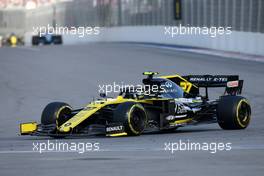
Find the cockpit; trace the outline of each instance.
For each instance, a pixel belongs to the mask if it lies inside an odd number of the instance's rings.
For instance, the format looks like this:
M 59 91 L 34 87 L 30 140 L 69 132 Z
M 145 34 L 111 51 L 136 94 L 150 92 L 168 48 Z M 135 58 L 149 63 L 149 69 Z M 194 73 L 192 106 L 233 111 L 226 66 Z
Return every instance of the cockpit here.
M 144 98 L 148 98 L 155 97 L 172 99 L 179 98 L 183 98 L 184 96 L 184 92 L 182 89 L 182 88 L 172 81 L 168 79 L 162 78 L 153 78 L 149 79 L 143 79 L 143 84 L 141 88 L 137 88 L 121 90 L 120 95 L 123 95 L 124 98 L 135 98 L 139 99 Z
M 163 98 L 174 98 L 172 99 L 179 98 L 183 98 L 184 94 L 184 92 L 180 86 L 179 86 L 175 83 L 170 80 L 162 78 L 155 78 L 157 79 L 161 79 L 161 82 L 160 87 L 164 90 L 160 91 L 160 96 Z
M 184 92 L 182 89 L 182 88 L 172 81 L 168 79 L 162 78 L 153 78 L 150 80 L 143 80 L 144 85 L 150 85 L 150 89 L 152 89 L 152 94 L 162 98 L 170 98 L 174 99 L 177 98 L 181 98 L 184 96 Z

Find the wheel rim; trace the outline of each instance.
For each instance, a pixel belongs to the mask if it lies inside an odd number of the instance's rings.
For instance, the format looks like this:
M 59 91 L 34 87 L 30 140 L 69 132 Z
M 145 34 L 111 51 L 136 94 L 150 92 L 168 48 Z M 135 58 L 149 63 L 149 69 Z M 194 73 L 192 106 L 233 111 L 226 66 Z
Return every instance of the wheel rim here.
M 238 118 L 239 122 L 242 122 L 240 123 L 244 125 L 242 126 L 246 126 L 249 120 L 250 114 L 250 112 L 251 114 L 250 109 L 248 105 L 245 101 L 243 101 L 238 108 Z
M 141 112 L 143 111 L 137 108 L 131 113 L 130 121 L 131 125 L 132 125 L 133 129 L 139 133 L 143 131 L 145 126 L 145 116 L 144 112 Z
M 60 126 L 64 123 L 69 119 L 71 113 L 71 109 L 69 107 L 65 107 L 59 111 L 57 122 L 59 127 Z

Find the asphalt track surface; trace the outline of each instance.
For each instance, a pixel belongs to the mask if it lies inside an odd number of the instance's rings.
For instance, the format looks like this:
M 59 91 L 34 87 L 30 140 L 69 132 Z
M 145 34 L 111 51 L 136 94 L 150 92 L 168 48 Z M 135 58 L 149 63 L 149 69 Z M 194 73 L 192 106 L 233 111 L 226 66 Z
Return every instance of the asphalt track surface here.
M 0 55 L 0 175 L 19 175 L 23 176 L 38 175 L 115 175 L 149 175 L 153 176 L 168 175 L 215 175 L 246 175 L 264 175 L 264 120 L 263 116 L 264 102 L 264 64 L 255 62 L 235 60 L 226 58 L 146 47 L 126 44 L 91 44 L 76 46 L 43 46 L 32 48 L 0 48 Z M 157 71 L 163 74 L 179 73 L 184 74 L 238 74 L 245 80 L 244 91 L 244 96 L 248 98 L 252 105 L 252 119 L 250 125 L 246 130 L 230 131 L 224 131 L 216 124 L 182 128 L 172 133 L 160 133 L 148 134 L 136 137 L 127 137 L 109 138 L 101 136 L 55 140 L 45 137 L 18 136 L 20 122 L 39 121 L 42 110 L 48 102 L 61 101 L 67 102 L 74 107 L 81 107 L 98 95 L 98 85 L 116 83 L 140 83 L 143 77 L 141 72 L 150 70 Z M 53 142 L 100 143 L 100 151 L 88 152 L 81 154 L 77 152 L 50 152 L 40 153 L 33 150 L 33 143 L 45 142 L 49 139 Z M 231 151 L 218 151 L 214 154 L 209 151 L 176 151 L 172 153 L 164 150 L 164 143 L 177 143 L 181 141 L 202 143 L 206 142 L 211 143 L 217 142 L 232 143 Z M 218 89 L 210 92 L 213 97 L 223 92 Z

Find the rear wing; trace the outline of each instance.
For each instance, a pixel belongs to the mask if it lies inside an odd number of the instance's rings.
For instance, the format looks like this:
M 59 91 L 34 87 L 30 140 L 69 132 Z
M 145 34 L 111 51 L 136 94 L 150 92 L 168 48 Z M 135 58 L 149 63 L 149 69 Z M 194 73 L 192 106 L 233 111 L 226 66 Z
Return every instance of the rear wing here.
M 165 78 L 170 80 L 181 86 L 185 93 L 190 96 L 194 96 L 200 95 L 200 88 L 205 88 L 206 93 L 205 98 L 209 99 L 208 98 L 208 88 L 219 87 L 224 87 L 225 89 L 224 95 L 237 95 L 242 93 L 243 84 L 243 80 L 239 80 L 239 76 L 237 75 L 191 75 L 181 76 L 176 74 L 174 75 L 160 76 L 160 78 Z
M 237 75 L 188 75 L 186 76 L 182 76 L 184 79 L 191 83 L 195 85 L 199 88 L 205 88 L 207 96 L 208 96 L 207 89 L 209 87 L 225 87 L 225 94 L 234 95 L 241 94 L 242 92 L 243 84 L 243 80 L 239 80 L 239 76 Z

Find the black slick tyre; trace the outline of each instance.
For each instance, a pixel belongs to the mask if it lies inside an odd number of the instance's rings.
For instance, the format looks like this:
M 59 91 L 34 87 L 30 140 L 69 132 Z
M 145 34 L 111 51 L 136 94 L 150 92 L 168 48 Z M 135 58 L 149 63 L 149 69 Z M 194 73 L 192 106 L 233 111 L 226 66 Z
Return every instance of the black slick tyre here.
M 223 129 L 229 130 L 244 129 L 249 125 L 251 117 L 251 108 L 249 102 L 244 97 L 238 96 L 224 96 L 220 98 L 219 103 L 217 107 L 217 118 L 219 126 Z
M 61 125 L 68 120 L 70 116 L 72 111 L 72 107 L 66 103 L 60 102 L 51 102 L 53 103 L 49 103 L 44 109 L 41 116 L 41 124 L 46 125 L 56 124 L 57 127 Z
M 126 103 L 119 104 L 114 112 L 113 119 L 114 122 L 122 123 L 125 129 L 125 132 L 129 135 L 140 135 L 144 130 L 146 126 L 147 120 L 147 114 L 144 108 L 141 104 L 133 102 L 124 102 Z

